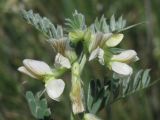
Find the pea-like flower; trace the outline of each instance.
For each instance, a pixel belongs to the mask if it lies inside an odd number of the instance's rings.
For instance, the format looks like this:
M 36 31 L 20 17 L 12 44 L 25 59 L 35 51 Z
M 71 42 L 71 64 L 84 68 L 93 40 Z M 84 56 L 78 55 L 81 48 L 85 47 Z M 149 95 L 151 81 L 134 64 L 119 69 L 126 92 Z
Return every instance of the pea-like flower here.
M 122 40 L 124 36 L 123 34 L 112 34 L 111 37 L 109 37 L 106 41 L 106 43 L 105 43 L 107 47 L 114 47 L 118 45 Z
M 127 76 L 132 74 L 133 70 L 132 69 L 129 65 L 126 64 L 129 63 L 134 62 L 140 59 L 137 57 L 137 53 L 133 50 L 126 50 L 117 55 L 113 55 L 109 63 L 109 65 L 113 71 L 121 75 Z
M 89 61 L 94 60 L 92 59 L 98 58 L 98 60 L 103 66 L 104 64 L 104 60 L 105 62 L 104 57 L 104 53 L 105 53 L 103 49 L 103 47 L 114 47 L 118 45 L 122 40 L 123 38 L 123 34 L 113 34 L 109 33 L 102 35 L 104 34 L 100 33 L 95 37 L 94 36 L 95 40 L 94 38 L 92 42 L 91 41 L 90 49 L 88 49 L 92 52 L 91 53 L 89 57 Z
M 104 65 L 104 50 L 99 47 L 98 47 L 94 50 L 93 51 L 90 56 L 89 59 L 89 61 L 94 60 L 92 59 L 98 58 L 100 64 Z
M 68 69 L 71 68 L 71 64 L 68 58 L 65 57 L 59 53 L 58 53 L 55 58 L 55 66 L 58 67 L 64 67 Z
M 44 80 L 45 84 L 46 91 L 49 97 L 53 99 L 54 100 L 58 100 L 59 98 L 62 94 L 64 90 L 65 86 L 65 84 L 63 80 L 61 79 L 55 79 L 53 75 L 53 73 L 51 69 L 48 64 L 42 61 L 34 60 L 30 59 L 27 59 L 23 60 L 23 62 L 24 66 L 19 67 L 18 70 L 19 71 L 32 77 L 37 79 L 41 79 Z
M 31 77 L 38 79 L 44 79 L 45 76 L 53 74 L 52 73 L 52 71 L 50 67 L 45 62 L 36 60 L 29 59 L 25 59 L 24 58 L 23 63 L 24 66 L 19 67 L 18 70 L 19 71 L 30 76 Z

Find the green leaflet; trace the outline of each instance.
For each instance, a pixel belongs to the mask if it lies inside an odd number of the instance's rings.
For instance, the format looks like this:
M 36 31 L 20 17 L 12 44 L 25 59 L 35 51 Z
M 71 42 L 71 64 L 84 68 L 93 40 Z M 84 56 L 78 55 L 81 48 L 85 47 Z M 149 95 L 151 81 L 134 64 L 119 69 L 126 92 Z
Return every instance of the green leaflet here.
M 150 83 L 150 74 L 149 76 L 150 69 L 145 69 L 147 70 L 140 70 L 136 73 L 135 74 L 135 75 L 130 76 L 130 77 L 119 80 L 119 90 L 120 92 L 117 98 L 116 99 L 116 100 L 119 99 L 123 98 L 135 93 L 144 89 L 148 87 L 151 87 L 149 86 L 153 83 Z M 115 101 L 114 99 L 113 101 Z
M 89 85 L 88 89 L 87 104 L 87 108 L 89 112 L 90 113 L 95 114 L 102 108 L 100 107 L 104 107 L 105 106 L 101 106 L 105 103 L 105 99 L 106 101 L 109 95 L 106 91 L 107 87 L 102 86 L 102 83 L 101 85 L 100 80 L 92 80 Z
M 27 10 L 22 10 L 22 15 L 25 20 L 30 24 L 34 26 L 34 27 L 40 31 L 48 38 L 56 38 L 54 39 L 62 38 L 63 36 L 63 30 L 61 26 L 59 25 L 57 25 L 57 28 L 55 27 L 49 19 L 45 17 L 41 17 L 39 14 L 35 13 L 34 14 L 32 10 L 26 11 Z
M 34 97 L 33 93 L 31 91 L 27 91 L 26 94 L 26 98 L 29 105 L 30 110 L 33 116 L 38 119 L 44 119 L 44 117 L 49 117 L 51 114 L 50 108 L 47 107 L 47 100 L 45 99 L 41 99 L 37 96 Z
M 144 89 L 148 87 L 151 87 L 149 86 L 153 84 L 151 83 L 150 85 L 150 74 L 149 76 L 150 69 L 145 69 L 147 70 L 139 70 L 138 72 L 131 76 L 126 78 L 121 79 L 117 79 L 109 80 L 103 87 L 100 83 L 100 80 L 91 81 L 88 88 L 87 105 L 88 111 L 91 113 L 96 114 L 102 107 L 107 106 L 123 98 L 135 93 Z
M 122 18 L 124 17 L 120 16 L 117 21 L 116 20 L 114 15 L 111 16 L 109 23 L 107 23 L 107 21 L 105 17 L 104 18 L 104 14 L 100 19 L 99 21 L 98 18 L 96 18 L 94 24 L 91 25 L 91 30 L 97 32 L 107 33 L 111 33 L 115 32 L 115 33 L 119 32 L 123 32 L 124 31 L 132 28 L 142 24 L 146 22 L 142 22 L 128 26 L 126 28 L 126 20 Z
M 107 21 L 105 17 L 104 18 L 104 14 L 100 19 L 99 21 L 98 18 L 96 18 L 94 24 L 91 26 L 94 26 L 95 31 L 94 29 L 95 32 L 109 33 L 116 32 L 120 31 L 125 28 L 126 24 L 126 19 L 125 21 L 121 15 L 116 22 L 115 17 L 114 15 L 111 16 L 110 21 L 108 24 Z M 91 27 L 92 29 L 93 32 L 93 27 Z
M 72 18 L 69 18 L 65 19 L 66 21 L 65 25 L 67 26 L 67 30 L 66 28 L 67 31 L 72 32 L 78 30 L 82 30 L 82 31 L 86 29 L 85 18 L 83 14 L 79 13 L 76 11 L 75 11 Z

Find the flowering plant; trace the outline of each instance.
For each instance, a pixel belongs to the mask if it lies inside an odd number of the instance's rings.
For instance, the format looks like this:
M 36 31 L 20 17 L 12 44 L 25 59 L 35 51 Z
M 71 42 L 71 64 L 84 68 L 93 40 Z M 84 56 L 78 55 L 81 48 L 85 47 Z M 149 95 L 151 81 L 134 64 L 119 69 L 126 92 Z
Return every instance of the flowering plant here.
M 127 50 L 116 47 L 120 44 L 124 37 L 123 31 L 124 31 L 137 25 L 138 24 L 126 27 L 126 22 L 121 16 L 116 22 L 114 15 L 110 18 L 110 23 L 108 24 L 105 17 L 103 15 L 100 19 L 96 19 L 94 23 L 88 26 L 86 24 L 84 15 L 75 11 L 71 19 L 66 19 L 65 28 L 59 25 L 58 24 L 56 28 L 46 17 L 42 17 L 38 14 L 33 13 L 33 11 L 27 11 L 23 10 L 22 14 L 25 20 L 30 24 L 31 24 L 45 35 L 50 46 L 54 49 L 56 54 L 54 63 L 54 67 L 50 67 L 47 63 L 38 60 L 26 59 L 23 60 L 23 66 L 19 67 L 17 70 L 35 79 L 43 80 L 41 81 L 44 82 L 44 91 L 34 96 L 32 92 L 27 92 L 26 97 L 29 104 L 30 109 L 33 116 L 38 119 L 50 119 L 51 113 L 50 109 L 47 105 L 47 101 L 45 98 L 41 99 L 42 93 L 46 92 L 50 98 L 57 102 L 61 102 L 64 95 L 64 91 L 67 89 L 66 86 L 69 86 L 62 78 L 63 75 L 67 73 L 70 77 L 71 85 L 69 89 L 69 94 L 67 94 L 70 98 L 71 108 L 69 116 L 71 120 L 101 120 L 96 114 L 106 107 L 110 106 L 114 102 L 127 96 L 150 86 L 150 82 L 149 69 L 134 72 L 130 64 L 139 60 L 139 58 L 135 50 Z

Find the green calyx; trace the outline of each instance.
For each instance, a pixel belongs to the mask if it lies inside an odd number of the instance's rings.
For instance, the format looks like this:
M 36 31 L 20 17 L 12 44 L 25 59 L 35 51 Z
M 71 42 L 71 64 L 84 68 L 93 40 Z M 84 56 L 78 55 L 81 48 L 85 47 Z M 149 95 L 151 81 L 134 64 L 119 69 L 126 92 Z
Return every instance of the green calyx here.
M 71 63 L 71 64 L 75 61 L 77 60 L 77 56 L 75 51 L 71 50 L 67 50 L 66 52 L 65 50 L 65 54 Z
M 83 40 L 84 36 L 84 32 L 81 30 L 76 30 L 74 31 L 69 33 L 69 38 L 73 44 L 75 44 L 79 42 L 81 40 Z
M 43 81 L 46 82 L 48 82 L 46 81 L 53 79 L 51 80 L 58 78 L 64 74 L 67 70 L 67 69 L 62 67 L 60 68 L 54 69 L 52 70 L 52 74 L 48 75 L 46 75 L 43 77 Z

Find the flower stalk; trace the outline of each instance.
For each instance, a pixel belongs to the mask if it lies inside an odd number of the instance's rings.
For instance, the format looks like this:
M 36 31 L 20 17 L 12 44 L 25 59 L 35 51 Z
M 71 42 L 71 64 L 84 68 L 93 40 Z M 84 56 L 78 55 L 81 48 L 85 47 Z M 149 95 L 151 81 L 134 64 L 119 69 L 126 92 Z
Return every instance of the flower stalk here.
M 71 80 L 72 84 L 70 95 L 70 97 L 72 105 L 72 110 L 74 114 L 76 114 L 81 113 L 85 111 L 84 100 L 84 95 L 82 86 L 82 82 L 80 76 L 80 66 L 78 62 L 74 62 L 76 63 L 73 63 L 71 70 L 72 73 L 71 78 L 72 76 Z

